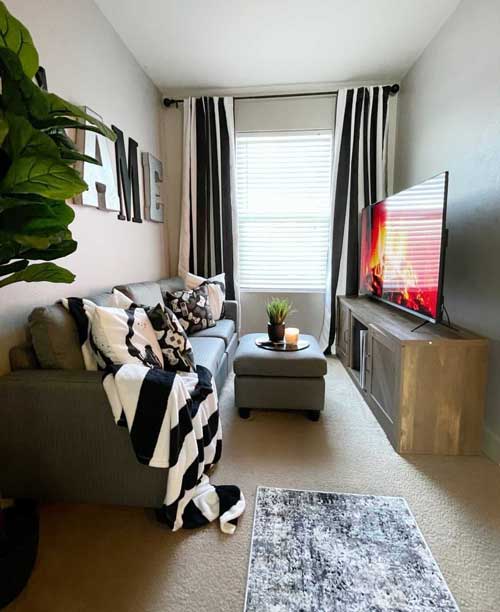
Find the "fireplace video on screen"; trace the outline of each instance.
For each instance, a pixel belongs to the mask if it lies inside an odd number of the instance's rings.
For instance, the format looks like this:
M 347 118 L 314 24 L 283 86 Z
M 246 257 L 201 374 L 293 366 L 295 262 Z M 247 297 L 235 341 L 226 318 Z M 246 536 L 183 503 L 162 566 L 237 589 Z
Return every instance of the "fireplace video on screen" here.
M 443 173 L 416 186 L 399 193 L 364 209 L 361 216 L 360 294 L 369 294 L 432 320 L 438 320 L 440 313 L 440 304 L 442 241 L 446 193 L 447 173 Z

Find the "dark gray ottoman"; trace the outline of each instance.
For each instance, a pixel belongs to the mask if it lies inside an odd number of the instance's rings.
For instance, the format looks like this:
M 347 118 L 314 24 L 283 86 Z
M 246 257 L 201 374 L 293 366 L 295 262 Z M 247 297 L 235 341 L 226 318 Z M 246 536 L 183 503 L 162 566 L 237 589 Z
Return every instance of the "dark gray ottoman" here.
M 249 334 L 242 337 L 234 359 L 235 385 L 235 402 L 241 418 L 248 418 L 251 409 L 280 409 L 305 410 L 311 420 L 318 420 L 320 413 L 324 408 L 325 389 L 324 376 L 327 371 L 327 362 L 315 338 L 311 336 L 301 334 L 301 339 L 310 342 L 310 348 L 294 352 L 279 352 L 262 349 L 255 345 L 255 340 L 265 335 L 261 334 Z

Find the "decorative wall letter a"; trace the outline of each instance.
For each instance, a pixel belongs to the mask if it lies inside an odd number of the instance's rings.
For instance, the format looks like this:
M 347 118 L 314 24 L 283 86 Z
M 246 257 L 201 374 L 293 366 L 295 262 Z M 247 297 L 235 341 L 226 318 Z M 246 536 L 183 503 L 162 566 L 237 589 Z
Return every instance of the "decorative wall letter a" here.
M 75 202 L 86 206 L 90 206 L 109 211 L 120 211 L 120 203 L 111 159 L 112 155 L 112 142 L 105 137 L 93 131 L 81 130 L 76 130 L 76 143 L 80 152 L 97 159 L 102 165 L 97 165 L 84 160 L 77 163 L 77 167 L 88 185 L 88 189 L 75 198 Z M 87 113 L 101 119 L 99 115 L 88 108 L 84 108 Z
M 133 200 L 133 214 L 132 221 L 138 223 L 142 223 L 139 184 L 137 153 L 138 143 L 129 137 L 128 158 L 128 166 L 125 151 L 123 132 L 112 124 L 112 129 L 116 133 L 117 137 L 115 144 L 117 176 L 120 199 L 120 212 L 117 219 L 131 221 L 131 205 Z

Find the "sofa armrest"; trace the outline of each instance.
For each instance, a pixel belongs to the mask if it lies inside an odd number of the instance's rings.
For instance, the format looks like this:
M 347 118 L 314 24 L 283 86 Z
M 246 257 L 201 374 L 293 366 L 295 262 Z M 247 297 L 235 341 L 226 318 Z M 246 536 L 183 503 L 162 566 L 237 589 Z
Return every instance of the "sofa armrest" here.
M 166 470 L 150 468 L 139 463 L 134 454 L 127 428 L 116 426 L 102 383 L 103 373 L 83 370 L 20 370 L 0 378 L 0 490 L 5 497 L 23 497 L 43 500 L 159 507 L 165 495 Z
M 43 369 L 39 368 L 35 370 L 21 370 L 13 372 L 4 376 L 0 377 L 0 393 L 4 396 L 12 392 L 18 393 L 22 389 L 26 389 L 27 393 L 45 392 L 50 391 L 56 393 L 62 388 L 72 393 L 80 391 L 84 389 L 89 391 L 89 385 L 93 385 L 95 390 L 104 393 L 102 385 L 103 372 L 82 370 L 78 369 L 71 370 Z
M 239 305 L 237 301 L 233 300 L 224 300 L 224 314 L 225 318 L 229 319 L 234 321 L 237 334 L 239 331 Z

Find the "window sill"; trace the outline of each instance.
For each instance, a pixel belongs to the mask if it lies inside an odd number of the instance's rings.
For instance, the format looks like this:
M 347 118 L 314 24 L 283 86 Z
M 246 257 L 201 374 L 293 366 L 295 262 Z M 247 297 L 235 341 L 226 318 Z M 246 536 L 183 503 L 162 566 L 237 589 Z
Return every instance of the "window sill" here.
M 239 289 L 241 293 L 265 293 L 276 294 L 283 293 L 292 294 L 290 293 L 299 294 L 324 294 L 326 290 L 324 289 L 308 289 L 286 288 L 278 288 L 280 289 L 272 288 L 253 288 L 243 287 Z

